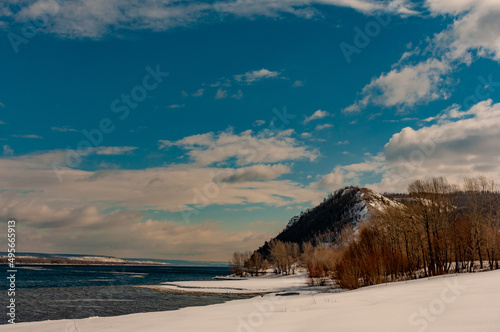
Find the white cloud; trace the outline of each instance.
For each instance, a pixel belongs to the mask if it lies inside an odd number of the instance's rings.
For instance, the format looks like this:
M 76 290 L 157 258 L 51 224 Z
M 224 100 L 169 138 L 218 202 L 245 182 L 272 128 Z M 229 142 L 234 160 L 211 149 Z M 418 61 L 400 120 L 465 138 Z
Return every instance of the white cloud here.
M 115 211 L 107 214 L 100 213 L 95 207 L 89 206 L 68 210 L 51 209 L 47 207 L 38 207 L 32 204 L 19 204 L 0 211 L 0 216 L 5 219 L 7 215 L 14 216 L 18 220 L 23 220 L 23 236 L 18 239 L 18 246 L 33 252 L 52 252 L 81 253 L 121 257 L 186 259 L 191 260 L 207 260 L 226 261 L 234 250 L 246 251 L 257 247 L 277 233 L 276 228 L 268 229 L 257 228 L 249 226 L 239 231 L 226 230 L 220 223 L 208 220 L 200 224 L 187 225 L 181 222 L 149 219 L 142 223 L 143 214 L 128 209 Z M 48 220 L 54 220 L 51 224 Z
M 407 127 L 393 135 L 382 151 L 375 156 L 368 156 L 365 162 L 340 167 L 340 171 L 329 177 L 337 181 L 344 172 L 354 172 L 358 178 L 371 173 L 381 175 L 381 181 L 367 185 L 380 192 L 389 191 L 402 192 L 406 190 L 408 184 L 415 179 L 423 179 L 436 176 L 443 176 L 447 178 L 453 183 L 461 183 L 463 177 L 478 174 L 483 174 L 500 184 L 500 151 L 497 146 L 500 139 L 500 103 L 494 104 L 489 100 L 477 104 L 465 111 L 461 111 L 456 107 L 451 107 L 445 110 L 438 116 L 428 119 L 428 125 L 417 129 Z
M 267 122 L 264 120 L 256 120 L 254 124 L 254 126 L 261 126 L 265 124 Z
M 449 64 L 435 59 L 430 59 L 425 62 L 422 62 L 415 65 L 404 66 L 399 69 L 394 69 L 388 73 L 383 74 L 379 77 L 374 79 L 362 89 L 362 99 L 344 109 L 343 112 L 352 112 L 359 111 L 371 104 L 383 107 L 392 107 L 407 108 L 412 107 L 416 104 L 426 102 L 440 98 L 446 98 L 446 89 L 445 80 L 443 76 L 450 72 L 451 68 Z
M 204 92 L 204 90 L 205 89 L 201 88 L 199 89 L 194 93 L 191 95 L 195 97 L 199 97 L 203 96 Z
M 213 97 L 217 100 L 227 98 L 228 93 L 227 90 L 223 90 L 222 88 L 219 88 L 216 93 L 215 97 Z
M 305 118 L 303 122 L 303 124 L 307 124 L 312 121 L 315 120 L 323 118 L 329 116 L 329 114 L 327 111 L 317 110 L 310 116 Z
M 303 87 L 304 85 L 304 83 L 302 81 L 298 80 L 297 80 L 293 83 L 292 87 Z
M 231 97 L 235 99 L 239 99 L 238 100 L 242 98 L 243 98 L 243 94 L 241 90 L 237 90 L 239 91 L 231 96 Z
M 120 0 L 92 1 L 84 0 L 60 1 L 54 6 L 42 6 L 47 0 L 4 0 L 0 6 L 0 16 L 3 21 L 13 24 L 32 19 L 45 12 L 50 14 L 46 26 L 40 31 L 48 33 L 52 33 L 64 38 L 91 38 L 98 39 L 111 34 L 119 35 L 124 30 L 143 30 L 164 31 L 175 27 L 192 25 L 196 23 L 209 22 L 215 13 L 222 20 L 225 15 L 250 18 L 258 16 L 278 17 L 285 13 L 309 19 L 313 18 L 318 16 L 318 10 L 312 7 L 317 4 L 353 8 L 361 12 L 370 13 L 378 11 L 394 12 L 403 15 L 407 15 L 413 13 L 405 1 L 397 0 L 380 2 L 375 0 L 285 0 L 279 2 L 267 0 L 235 1 L 217 1 L 213 3 L 193 2 L 175 2 L 168 0 Z
M 99 210 L 119 206 L 134 210 L 142 210 L 146 208 L 175 212 L 188 209 L 189 205 L 204 203 L 200 195 L 208 191 L 208 205 L 236 204 L 263 204 L 271 206 L 285 206 L 292 202 L 303 203 L 321 198 L 318 194 L 293 181 L 274 179 L 290 171 L 289 167 L 284 165 L 257 165 L 240 168 L 201 167 L 191 164 L 184 164 L 137 170 L 107 170 L 89 171 L 67 168 L 52 168 L 56 165 L 64 165 L 66 151 L 54 151 L 49 153 L 41 153 L 0 159 L 0 171 L 7 176 L 0 178 L 0 187 L 9 191 L 0 193 L 0 211 L 18 206 L 19 210 L 33 206 L 33 216 L 37 215 L 37 211 L 50 211 L 54 219 L 38 217 L 39 222 L 50 222 L 57 219 L 58 213 L 65 218 L 67 212 L 77 208 L 81 208 L 90 202 Z M 62 176 L 63 182 L 58 181 L 57 174 Z M 27 194 L 19 191 L 32 191 Z
M 432 176 L 444 176 L 456 183 L 460 183 L 463 177 L 480 173 L 499 181 L 500 167 L 500 153 L 497 147 L 500 139 L 500 130 L 497 124 L 500 123 L 500 104 L 492 104 L 491 100 L 479 103 L 467 111 L 457 113 L 456 109 L 450 109 L 448 117 L 441 117 L 435 124 L 415 130 L 408 127 L 393 136 L 384 148 L 385 161 L 392 169 L 384 178 L 381 185 L 402 186 L 410 179 Z
M 353 171 L 348 171 L 344 168 L 338 165 L 332 172 L 321 177 L 319 181 L 311 184 L 311 188 L 319 189 L 323 189 L 331 192 L 348 185 L 358 185 L 359 181 L 358 174 Z
M 458 59 L 466 63 L 470 62 L 473 57 L 471 51 L 477 50 L 479 57 L 491 58 L 500 62 L 500 37 L 497 32 L 500 28 L 500 2 L 487 0 L 478 0 L 476 1 L 450 1 L 445 12 L 451 14 L 455 12 L 463 15 L 452 24 L 451 28 L 443 32 L 436 37 L 436 43 L 438 47 L 449 50 L 448 56 L 454 60 Z M 440 6 L 434 1 L 429 1 L 430 8 L 438 12 L 442 12 L 445 7 Z
M 174 104 L 167 106 L 167 108 L 174 109 L 178 108 L 182 108 L 185 107 L 185 104 Z
M 274 165 L 255 165 L 247 167 L 237 169 L 227 172 L 223 179 L 224 182 L 232 183 L 241 182 L 262 181 L 266 181 L 274 179 L 284 174 L 290 173 L 291 169 L 287 166 L 280 164 L 276 164 Z
M 343 112 L 353 112 L 362 110 L 370 104 L 385 107 L 410 108 L 419 103 L 426 103 L 440 98 L 447 99 L 452 81 L 448 80 L 451 73 L 459 69 L 460 64 L 469 64 L 478 58 L 487 58 L 500 61 L 500 37 L 497 32 L 500 28 L 500 2 L 489 0 L 452 0 L 448 1 L 436 0 L 427 0 L 426 5 L 433 15 L 450 15 L 455 17 L 454 22 L 443 31 L 437 34 L 431 39 L 426 54 L 432 54 L 430 58 L 415 64 L 411 63 L 406 65 L 404 63 L 409 62 L 411 57 L 421 53 L 419 47 L 403 54 L 400 60 L 389 73 L 385 73 L 374 79 L 363 88 L 360 99 L 353 104 L 345 108 Z
M 121 155 L 126 154 L 135 150 L 139 148 L 135 147 L 127 146 L 111 146 L 109 147 L 100 147 L 96 148 L 96 154 L 99 155 Z
M 22 135 L 14 134 L 12 135 L 11 136 L 11 137 L 20 138 L 38 139 L 42 139 L 44 138 L 38 135 L 32 134 Z
M 250 84 L 263 79 L 275 78 L 279 76 L 281 72 L 275 71 L 271 71 L 267 69 L 263 68 L 262 69 L 249 72 L 244 73 L 246 74 L 235 75 L 234 78 L 237 82 L 241 82 L 245 83 Z
M 62 127 L 58 127 L 54 126 L 55 127 L 51 127 L 52 132 L 53 131 L 62 132 L 77 132 L 77 130 L 69 127 L 67 126 Z
M 189 136 L 175 142 L 169 141 L 160 141 L 160 149 L 164 149 L 172 146 L 176 146 L 185 150 L 192 160 L 199 165 L 210 165 L 218 163 L 224 163 L 234 158 L 238 165 L 245 165 L 261 163 L 274 163 L 289 160 L 300 160 L 304 159 L 312 161 L 316 159 L 319 155 L 318 151 L 299 144 L 292 136 L 294 130 L 288 130 L 277 132 L 269 130 L 265 130 L 259 133 L 253 133 L 250 129 L 239 134 L 235 134 L 231 131 L 222 132 L 218 134 L 211 133 Z
M 327 124 L 320 124 L 315 127 L 315 131 L 318 131 L 326 129 L 333 127 L 333 125 L 331 124 L 325 123 Z
M 203 224 L 187 225 L 182 222 L 152 220 L 141 222 L 146 215 L 140 211 L 151 210 L 175 212 L 188 211 L 194 206 L 215 205 L 248 205 L 287 206 L 291 204 L 307 204 L 312 201 L 319 202 L 321 193 L 290 180 L 277 180 L 280 176 L 290 173 L 290 166 L 279 164 L 259 164 L 236 168 L 203 167 L 193 164 L 185 164 L 137 170 L 111 170 L 89 171 L 67 168 L 53 168 L 54 165 L 64 165 L 68 151 L 58 150 L 14 157 L 0 158 L 0 188 L 6 189 L 0 193 L 0 218 L 16 218 L 23 221 L 23 238 L 20 244 L 27 250 L 50 251 L 68 250 L 87 253 L 106 254 L 129 257 L 137 255 L 152 257 L 187 255 L 191 259 L 224 259 L 234 250 L 247 250 L 255 247 L 275 234 L 252 231 L 227 231 L 218 223 L 207 221 Z M 258 144 L 275 144 L 277 153 L 281 150 L 291 151 L 295 148 L 286 133 L 279 133 L 271 137 L 251 137 L 248 133 L 238 135 L 202 135 L 186 138 L 185 142 L 201 146 L 211 145 L 232 146 L 237 141 L 247 139 Z M 56 171 L 63 177 L 62 183 L 57 180 Z M 102 212 L 109 209 L 117 209 L 112 212 Z M 284 148 L 288 143 L 290 150 Z M 262 161 L 269 158 L 262 156 Z

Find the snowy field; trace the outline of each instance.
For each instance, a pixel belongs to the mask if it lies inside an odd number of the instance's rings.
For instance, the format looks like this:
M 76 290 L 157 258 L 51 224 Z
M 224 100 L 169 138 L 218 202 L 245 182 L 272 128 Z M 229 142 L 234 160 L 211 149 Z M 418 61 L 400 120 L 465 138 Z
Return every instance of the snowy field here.
M 298 331 L 384 331 L 500 331 L 500 271 L 464 274 L 379 285 L 356 290 L 337 293 L 322 293 L 302 292 L 295 296 L 277 296 L 270 294 L 249 299 L 202 307 L 185 308 L 175 311 L 135 314 L 125 316 L 74 320 L 50 321 L 1 326 L 0 331 L 72 332 L 95 331 L 124 332 L 131 331 L 238 331 Z M 262 280 L 279 283 L 278 278 L 264 278 L 235 281 L 242 284 L 237 287 L 227 280 L 222 282 L 231 287 L 247 289 L 271 289 L 258 284 Z M 290 281 L 291 289 L 300 288 L 300 275 L 283 279 Z M 211 283 L 181 283 L 184 286 L 212 287 Z

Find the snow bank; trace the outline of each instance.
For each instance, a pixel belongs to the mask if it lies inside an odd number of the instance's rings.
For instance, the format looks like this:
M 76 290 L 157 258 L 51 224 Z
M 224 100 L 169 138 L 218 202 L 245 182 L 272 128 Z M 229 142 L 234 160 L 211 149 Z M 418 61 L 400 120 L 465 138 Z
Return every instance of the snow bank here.
M 231 279 L 225 280 L 190 281 L 167 283 L 157 286 L 144 286 L 146 287 L 169 291 L 193 292 L 212 293 L 228 293 L 247 294 L 264 293 L 286 291 L 294 291 L 307 289 L 307 278 L 305 273 L 299 273 L 299 274 L 284 276 L 269 275 L 258 277 L 242 278 L 238 280 Z
M 470 274 L 450 275 L 442 277 L 378 285 L 357 290 L 337 293 L 301 293 L 301 295 L 284 297 L 270 294 L 249 299 L 202 307 L 184 308 L 176 311 L 136 314 L 116 317 L 53 321 L 18 324 L 11 326 L 1 326 L 0 331 L 33 331 L 42 332 L 63 331 L 67 332 L 104 331 L 108 332 L 147 331 L 229 331 L 233 332 L 266 331 L 372 331 L 498 331 L 500 324 L 500 271 Z M 271 282 L 272 278 L 266 278 Z

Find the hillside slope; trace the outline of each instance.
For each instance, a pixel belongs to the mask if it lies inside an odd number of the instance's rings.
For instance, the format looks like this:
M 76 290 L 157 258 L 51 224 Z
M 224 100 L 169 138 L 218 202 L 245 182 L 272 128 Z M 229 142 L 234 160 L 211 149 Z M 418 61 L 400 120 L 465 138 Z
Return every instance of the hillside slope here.
M 305 242 L 310 242 L 316 245 L 320 243 L 335 243 L 343 229 L 348 226 L 356 230 L 359 223 L 368 219 L 375 211 L 380 210 L 389 205 L 399 204 L 397 201 L 379 194 L 367 188 L 351 187 L 345 187 L 332 194 L 317 206 L 291 219 L 286 228 L 274 238 L 277 240 L 301 244 Z M 269 247 L 267 242 L 258 251 L 266 257 Z

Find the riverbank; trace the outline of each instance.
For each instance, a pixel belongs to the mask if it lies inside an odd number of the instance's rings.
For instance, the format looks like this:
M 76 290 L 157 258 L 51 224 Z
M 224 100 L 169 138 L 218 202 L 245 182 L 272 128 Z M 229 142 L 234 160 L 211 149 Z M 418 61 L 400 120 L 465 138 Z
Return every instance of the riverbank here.
M 0 331 L 35 331 L 39 332 L 66 331 L 104 331 L 108 332 L 157 331 L 232 331 L 273 331 L 374 331 L 497 331 L 500 324 L 500 282 L 500 271 L 451 275 L 378 285 L 355 290 L 336 293 L 299 292 L 294 296 L 277 296 L 273 293 L 248 299 L 201 307 L 191 307 L 173 311 L 137 314 L 115 317 L 52 321 L 1 326 Z M 200 289 L 206 287 L 206 280 L 197 285 Z

